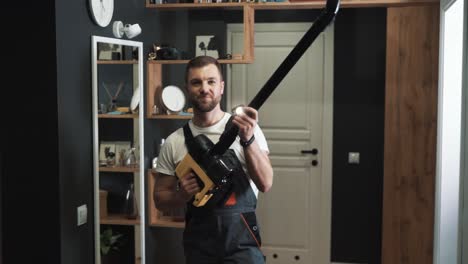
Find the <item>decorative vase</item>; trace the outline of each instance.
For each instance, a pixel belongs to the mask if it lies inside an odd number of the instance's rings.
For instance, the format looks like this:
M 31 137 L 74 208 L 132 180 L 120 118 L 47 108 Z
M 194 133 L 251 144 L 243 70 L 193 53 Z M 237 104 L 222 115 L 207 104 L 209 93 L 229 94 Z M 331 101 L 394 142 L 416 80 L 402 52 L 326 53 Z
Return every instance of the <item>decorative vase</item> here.
M 128 219 L 137 219 L 139 214 L 138 211 L 137 201 L 136 200 L 134 188 L 134 184 L 132 182 L 126 192 L 125 199 L 123 207 L 123 213 L 126 215 Z

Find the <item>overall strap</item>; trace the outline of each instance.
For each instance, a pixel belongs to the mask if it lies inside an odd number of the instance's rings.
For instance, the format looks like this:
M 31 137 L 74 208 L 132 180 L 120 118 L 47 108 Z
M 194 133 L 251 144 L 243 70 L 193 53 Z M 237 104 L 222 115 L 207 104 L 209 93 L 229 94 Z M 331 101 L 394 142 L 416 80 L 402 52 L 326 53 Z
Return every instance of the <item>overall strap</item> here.
M 193 139 L 193 135 L 189 126 L 189 125 L 188 121 L 183 127 L 184 134 L 186 142 L 187 140 L 191 140 Z
M 195 145 L 193 144 L 196 144 L 194 138 L 193 134 L 191 130 L 188 121 L 183 127 L 184 134 L 185 140 L 185 144 L 190 154 L 195 154 L 193 153 Z

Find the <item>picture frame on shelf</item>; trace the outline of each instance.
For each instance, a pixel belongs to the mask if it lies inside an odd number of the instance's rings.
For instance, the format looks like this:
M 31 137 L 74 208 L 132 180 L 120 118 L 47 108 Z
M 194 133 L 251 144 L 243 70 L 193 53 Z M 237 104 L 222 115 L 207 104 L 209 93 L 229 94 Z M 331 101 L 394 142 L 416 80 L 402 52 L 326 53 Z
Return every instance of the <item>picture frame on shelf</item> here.
M 99 161 L 101 165 L 107 164 L 105 165 L 110 165 L 109 162 L 111 162 L 113 159 L 115 162 L 116 148 L 115 142 L 102 141 L 100 142 L 99 151 Z
M 98 43 L 98 60 L 120 60 L 122 56 L 121 57 L 122 51 L 122 46 L 117 44 L 102 43 Z
M 201 36 L 196 36 L 196 41 L 195 39 L 196 44 L 195 51 L 195 56 L 200 56 L 204 55 L 206 56 L 210 56 L 214 58 L 219 58 L 218 45 L 215 35 L 199 35 Z

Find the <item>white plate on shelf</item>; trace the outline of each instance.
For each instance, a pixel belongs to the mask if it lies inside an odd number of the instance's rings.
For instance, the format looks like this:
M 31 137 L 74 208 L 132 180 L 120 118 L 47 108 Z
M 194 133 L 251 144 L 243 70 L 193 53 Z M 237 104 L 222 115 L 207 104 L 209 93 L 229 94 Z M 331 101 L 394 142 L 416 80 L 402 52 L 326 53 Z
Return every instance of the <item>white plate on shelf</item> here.
M 130 109 L 132 112 L 136 112 L 138 110 L 138 106 L 140 101 L 140 87 L 138 86 L 134 91 L 133 95 L 131 100 Z
M 170 85 L 165 87 L 162 91 L 162 95 L 161 96 L 162 102 L 167 109 L 171 112 L 177 113 L 178 112 L 182 111 L 184 107 L 186 102 L 186 98 L 184 93 L 179 87 L 172 85 Z

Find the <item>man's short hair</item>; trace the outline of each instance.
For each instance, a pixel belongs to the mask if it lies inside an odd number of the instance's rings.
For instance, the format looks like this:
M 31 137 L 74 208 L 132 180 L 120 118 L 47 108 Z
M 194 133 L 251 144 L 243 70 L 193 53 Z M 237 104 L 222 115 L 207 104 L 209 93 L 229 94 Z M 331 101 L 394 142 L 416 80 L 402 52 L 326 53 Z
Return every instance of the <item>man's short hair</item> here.
M 185 78 L 185 82 L 188 83 L 188 76 L 190 69 L 196 68 L 200 68 L 205 66 L 211 64 L 215 65 L 218 69 L 220 76 L 221 81 L 223 81 L 223 76 L 221 66 L 217 59 L 214 58 L 210 56 L 197 56 L 189 61 L 186 67 Z

